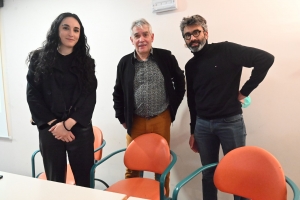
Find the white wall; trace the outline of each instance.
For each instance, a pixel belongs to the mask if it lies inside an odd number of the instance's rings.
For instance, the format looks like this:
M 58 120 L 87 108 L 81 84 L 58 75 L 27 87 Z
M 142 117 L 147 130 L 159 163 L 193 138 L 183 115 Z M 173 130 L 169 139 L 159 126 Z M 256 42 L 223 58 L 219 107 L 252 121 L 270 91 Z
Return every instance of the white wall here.
M 299 103 L 300 95 L 299 91 L 300 83 L 299 51 L 300 41 L 300 0 L 267 0 L 239 1 L 229 0 L 225 1 L 215 0 L 206 1 L 192 0 L 178 0 L 178 10 L 158 14 L 151 13 L 151 0 L 87 0 L 83 1 L 75 0 L 5 0 L 4 5 L 0 10 L 2 28 L 1 33 L 6 83 L 10 129 L 12 140 L 0 139 L 0 170 L 30 176 L 31 172 L 30 159 L 32 152 L 38 148 L 38 136 L 36 128 L 29 124 L 30 115 L 26 100 L 26 78 L 27 68 L 25 61 L 27 54 L 41 45 L 52 22 L 60 13 L 68 11 L 78 14 L 84 25 L 91 49 L 91 55 L 95 58 L 97 66 L 96 70 L 99 83 L 96 108 L 93 118 L 93 123 L 102 129 L 107 143 L 104 152 L 104 156 L 117 149 L 125 147 L 125 131 L 114 116 L 112 95 L 116 72 L 117 63 L 122 56 L 132 51 L 133 47 L 129 40 L 129 28 L 133 20 L 144 17 L 152 24 L 155 35 L 154 47 L 165 48 L 171 50 L 178 60 L 180 67 L 184 70 L 184 65 L 193 55 L 185 47 L 179 28 L 179 24 L 182 18 L 189 15 L 199 14 L 207 18 L 209 30 L 209 43 L 229 41 L 266 50 L 275 56 L 275 62 L 263 83 L 251 94 L 253 101 L 252 105 L 243 111 L 247 129 L 247 144 L 262 147 L 269 151 L 280 161 L 286 174 L 290 177 L 300 186 L 300 159 L 298 146 L 300 139 L 299 117 L 300 109 Z M 178 161 L 171 175 L 171 190 L 178 181 L 200 166 L 199 156 L 191 151 L 188 146 L 189 130 L 189 115 L 185 97 L 172 128 L 171 147 L 178 156 Z M 123 177 L 124 171 L 121 156 L 108 162 L 97 171 L 97 175 L 105 180 L 110 184 Z M 201 199 L 201 178 L 199 177 L 182 189 L 180 199 L 192 200 Z M 245 70 L 242 77 L 242 84 L 248 79 L 251 71 Z M 227 200 L 232 199 L 231 195 L 220 194 L 220 199 Z M 41 163 L 38 167 L 42 169 Z

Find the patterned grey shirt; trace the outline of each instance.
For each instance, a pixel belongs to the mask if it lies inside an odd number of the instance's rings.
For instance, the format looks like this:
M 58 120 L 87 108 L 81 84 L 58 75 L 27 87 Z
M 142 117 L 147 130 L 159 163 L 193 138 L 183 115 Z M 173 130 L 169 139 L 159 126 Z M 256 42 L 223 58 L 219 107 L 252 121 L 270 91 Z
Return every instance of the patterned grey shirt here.
M 164 80 L 164 78 L 157 64 L 154 60 L 152 55 L 154 54 L 152 48 L 150 54 L 146 61 L 142 61 L 138 60 L 136 56 L 136 52 L 134 52 L 134 56 L 135 60 L 134 64 L 135 70 L 134 84 L 135 110 L 135 114 L 142 117 L 150 117 L 155 116 L 161 113 L 166 110 L 169 104 L 166 94 Z

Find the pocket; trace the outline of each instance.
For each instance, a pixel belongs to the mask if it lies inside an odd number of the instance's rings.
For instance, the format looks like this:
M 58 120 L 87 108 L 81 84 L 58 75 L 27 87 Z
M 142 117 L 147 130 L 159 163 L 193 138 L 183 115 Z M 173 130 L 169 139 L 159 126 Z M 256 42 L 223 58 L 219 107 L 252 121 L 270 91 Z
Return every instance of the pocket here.
M 240 114 L 238 115 L 237 115 L 229 117 L 223 119 L 224 122 L 229 123 L 233 123 L 241 121 L 243 118 L 244 117 Z

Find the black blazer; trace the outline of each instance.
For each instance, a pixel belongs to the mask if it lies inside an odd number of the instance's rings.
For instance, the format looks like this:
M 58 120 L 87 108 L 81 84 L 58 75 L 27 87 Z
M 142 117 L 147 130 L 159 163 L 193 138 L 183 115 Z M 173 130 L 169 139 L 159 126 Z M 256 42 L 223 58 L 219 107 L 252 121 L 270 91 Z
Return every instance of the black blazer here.
M 117 76 L 113 94 L 114 108 L 116 113 L 115 117 L 119 119 L 119 120 L 122 125 L 125 121 L 127 126 L 127 131 L 129 135 L 132 127 L 132 122 L 134 111 L 134 93 L 133 88 L 135 71 L 134 64 L 134 57 L 133 52 L 121 58 L 117 67 Z M 153 57 L 163 75 L 165 83 L 166 93 L 169 100 L 169 106 L 171 117 L 172 123 L 175 119 L 175 116 L 178 108 L 183 98 L 185 91 L 185 80 L 184 73 L 179 67 L 176 59 L 174 55 L 172 55 L 170 51 L 162 49 L 153 48 Z
M 34 79 L 34 75 L 36 66 L 34 65 L 35 61 L 38 57 L 37 51 L 32 57 L 30 61 L 29 68 L 27 76 L 27 101 L 32 115 L 32 119 L 36 124 L 39 127 L 46 124 L 50 121 L 54 119 L 65 120 L 70 117 L 74 119 L 78 123 L 85 127 L 89 125 L 91 121 L 92 116 L 96 102 L 96 96 L 97 80 L 95 76 L 93 77 L 91 89 L 85 95 L 82 90 L 83 84 L 79 78 L 79 74 L 74 67 L 80 64 L 74 60 L 70 71 L 76 75 L 79 83 L 75 89 L 72 100 L 72 108 L 67 111 L 62 92 L 60 85 L 60 81 L 63 77 L 62 72 L 58 67 L 53 67 L 53 73 L 45 75 L 41 75 L 40 81 L 35 83 Z M 95 68 L 94 60 L 91 67 Z

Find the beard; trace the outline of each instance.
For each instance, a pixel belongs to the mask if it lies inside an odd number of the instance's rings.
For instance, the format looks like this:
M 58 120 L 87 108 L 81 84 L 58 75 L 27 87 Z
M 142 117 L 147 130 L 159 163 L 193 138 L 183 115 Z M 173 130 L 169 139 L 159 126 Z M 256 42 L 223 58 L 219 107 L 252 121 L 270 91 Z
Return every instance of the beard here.
M 188 45 L 187 43 L 187 46 L 192 52 L 197 52 L 201 50 L 205 45 L 206 43 L 206 39 L 204 38 L 201 40 L 195 40 L 191 41 Z M 192 45 L 195 43 L 199 44 L 195 46 Z

